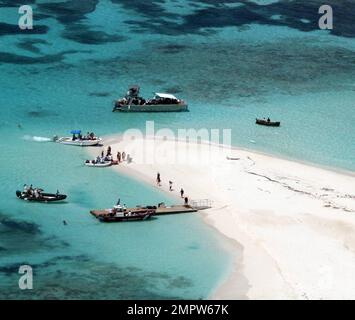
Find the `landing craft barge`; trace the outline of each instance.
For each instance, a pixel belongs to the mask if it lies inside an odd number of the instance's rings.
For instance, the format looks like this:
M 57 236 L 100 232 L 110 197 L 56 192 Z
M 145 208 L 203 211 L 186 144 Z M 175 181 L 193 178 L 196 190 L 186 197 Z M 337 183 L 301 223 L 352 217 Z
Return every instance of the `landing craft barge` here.
M 134 208 L 126 208 L 118 203 L 117 205 L 110 209 L 96 210 L 91 210 L 90 213 L 102 222 L 114 222 L 137 221 L 141 221 L 146 220 L 152 217 L 155 213 L 155 209 L 142 208 L 138 207 Z

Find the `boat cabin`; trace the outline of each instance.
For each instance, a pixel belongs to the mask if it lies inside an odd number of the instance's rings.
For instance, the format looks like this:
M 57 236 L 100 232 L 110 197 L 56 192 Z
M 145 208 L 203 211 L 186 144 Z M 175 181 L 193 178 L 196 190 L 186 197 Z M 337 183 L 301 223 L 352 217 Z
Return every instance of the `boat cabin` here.
M 181 101 L 174 96 L 174 95 L 166 93 L 155 93 L 155 94 L 154 98 L 147 102 L 149 103 L 146 104 L 179 104 L 180 102 Z

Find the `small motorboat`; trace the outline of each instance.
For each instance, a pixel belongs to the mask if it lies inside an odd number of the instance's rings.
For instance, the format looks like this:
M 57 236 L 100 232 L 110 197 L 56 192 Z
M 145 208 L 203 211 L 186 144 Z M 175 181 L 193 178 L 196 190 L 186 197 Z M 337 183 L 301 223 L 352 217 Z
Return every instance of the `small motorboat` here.
M 263 119 L 256 119 L 256 124 L 261 125 L 274 127 L 278 127 L 280 126 L 280 122 L 278 122 L 270 121 L 269 117 L 267 120 Z
M 70 132 L 72 135 L 72 137 L 61 137 L 55 136 L 53 137 L 53 141 L 59 143 L 69 145 L 79 146 L 83 147 L 90 146 L 95 146 L 101 143 L 102 139 L 98 137 L 95 136 L 94 133 L 91 133 L 86 136 L 82 136 L 81 131 L 82 130 L 73 130 Z
M 102 222 L 116 222 L 137 221 L 141 221 L 146 220 L 150 218 L 155 215 L 156 209 L 152 208 L 141 207 L 129 208 L 120 205 L 120 201 L 111 209 L 95 210 L 91 210 L 90 213 L 96 217 L 96 218 Z
M 97 167 L 101 168 L 104 167 L 108 167 L 112 165 L 113 165 L 113 161 L 100 161 L 92 160 L 88 160 L 85 162 L 85 166 L 92 167 Z
M 42 189 L 34 189 L 33 193 L 22 191 L 16 191 L 16 196 L 20 199 L 27 201 L 38 202 L 53 202 L 65 200 L 67 197 L 67 195 L 61 194 L 58 191 L 56 194 L 44 193 L 43 194 Z

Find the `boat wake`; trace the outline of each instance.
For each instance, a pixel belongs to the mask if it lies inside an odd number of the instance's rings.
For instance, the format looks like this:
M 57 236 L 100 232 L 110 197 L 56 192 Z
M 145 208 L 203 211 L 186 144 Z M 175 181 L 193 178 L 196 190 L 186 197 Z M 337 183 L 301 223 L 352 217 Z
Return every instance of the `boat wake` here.
M 35 136 L 26 135 L 22 138 L 27 141 L 42 142 L 48 142 L 52 141 L 52 139 L 45 137 L 43 137 Z

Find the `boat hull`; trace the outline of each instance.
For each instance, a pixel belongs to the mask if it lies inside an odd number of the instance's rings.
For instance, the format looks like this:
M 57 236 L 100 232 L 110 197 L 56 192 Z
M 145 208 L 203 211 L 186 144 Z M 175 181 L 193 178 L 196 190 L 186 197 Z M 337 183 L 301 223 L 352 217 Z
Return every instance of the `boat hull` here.
M 113 109 L 113 111 L 124 112 L 187 112 L 188 110 L 188 105 L 186 104 L 170 104 L 162 105 L 164 104 L 156 105 L 116 105 Z
M 90 163 L 85 163 L 85 166 L 92 167 L 102 168 L 111 166 L 112 164 L 112 162 L 110 161 L 106 161 L 108 162 L 100 163 L 94 163 L 88 162 Z
M 256 124 L 265 126 L 274 127 L 278 127 L 280 126 L 280 122 L 273 122 L 265 120 L 257 119 L 256 120 Z
M 112 215 L 108 209 L 100 210 L 92 210 L 89 212 L 99 220 L 99 221 L 104 222 L 120 222 L 137 221 L 141 221 L 149 219 L 154 215 L 155 215 L 155 210 L 151 209 L 131 208 L 133 209 L 128 209 L 124 215 L 123 214 L 118 216 L 116 215 Z
M 16 195 L 19 199 L 27 201 L 36 202 L 56 202 L 65 200 L 67 197 L 66 195 L 58 194 L 41 193 L 41 197 L 39 198 L 25 196 L 21 191 L 16 191 Z
M 73 141 L 71 137 L 62 137 L 64 138 L 60 138 L 57 140 L 54 141 L 61 144 L 76 146 L 84 147 L 91 146 L 95 146 L 101 143 L 102 139 L 100 138 L 93 140 L 75 140 Z
M 108 216 L 102 216 L 98 217 L 98 220 L 102 222 L 110 223 L 115 222 L 121 222 L 138 221 L 142 221 L 147 220 L 151 218 L 153 214 L 142 214 L 140 215 L 130 216 L 122 217 L 118 217 L 112 216 L 114 217 Z

